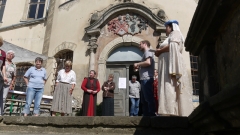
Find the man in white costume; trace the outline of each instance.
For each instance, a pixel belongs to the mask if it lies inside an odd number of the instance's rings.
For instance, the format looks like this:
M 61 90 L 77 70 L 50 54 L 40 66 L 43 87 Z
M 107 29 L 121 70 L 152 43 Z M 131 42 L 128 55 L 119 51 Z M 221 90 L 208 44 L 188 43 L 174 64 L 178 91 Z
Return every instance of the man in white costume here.
M 165 23 L 166 29 L 166 33 L 168 37 L 160 46 L 156 51 L 155 54 L 159 59 L 159 63 L 158 88 L 159 104 L 158 113 L 161 115 L 168 115 L 187 116 L 193 111 L 192 96 L 192 86 L 190 82 L 190 79 L 187 73 L 185 65 L 183 59 L 182 52 L 184 43 L 184 39 L 176 20 L 171 20 Z

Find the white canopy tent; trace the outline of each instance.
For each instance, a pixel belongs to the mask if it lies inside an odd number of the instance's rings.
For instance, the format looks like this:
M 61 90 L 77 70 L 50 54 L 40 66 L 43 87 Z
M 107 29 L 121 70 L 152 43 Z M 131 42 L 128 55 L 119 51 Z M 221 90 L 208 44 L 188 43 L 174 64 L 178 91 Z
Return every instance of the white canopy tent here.
M 46 60 L 48 57 L 44 55 L 36 53 L 37 52 L 33 52 L 29 50 L 23 48 L 15 45 L 8 42 L 4 41 L 4 43 L 2 47 L 0 48 L 6 52 L 10 50 L 13 50 L 15 52 L 15 56 L 13 60 L 14 63 L 27 62 L 34 62 L 36 57 L 40 57 L 44 60 Z

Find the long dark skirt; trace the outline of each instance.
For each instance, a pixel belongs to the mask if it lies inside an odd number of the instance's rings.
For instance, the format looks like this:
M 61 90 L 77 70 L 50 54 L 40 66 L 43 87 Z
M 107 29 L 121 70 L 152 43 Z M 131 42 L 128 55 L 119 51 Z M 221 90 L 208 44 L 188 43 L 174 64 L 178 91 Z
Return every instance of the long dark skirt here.
M 102 116 L 114 116 L 114 98 L 106 97 L 103 98 L 102 109 Z
M 97 108 L 96 110 L 97 106 L 96 107 L 97 100 L 97 94 L 93 94 L 95 95 L 85 92 L 84 93 L 82 107 L 82 116 L 96 116 L 96 112 Z

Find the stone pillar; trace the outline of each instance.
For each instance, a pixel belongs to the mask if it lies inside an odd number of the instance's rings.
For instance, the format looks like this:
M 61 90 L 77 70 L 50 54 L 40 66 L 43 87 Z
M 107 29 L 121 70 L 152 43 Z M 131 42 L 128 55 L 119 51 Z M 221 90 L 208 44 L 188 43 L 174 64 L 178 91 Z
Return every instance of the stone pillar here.
M 97 49 L 98 45 L 96 44 L 97 38 L 93 36 L 94 37 L 90 37 L 89 41 L 88 50 L 89 48 L 90 57 L 89 66 L 89 70 L 94 70 L 95 64 L 95 50 Z
M 96 69 L 95 68 L 95 52 L 98 46 L 96 43 L 97 41 L 98 35 L 99 37 L 100 30 L 94 30 L 92 31 L 88 31 L 87 33 L 89 37 L 89 41 L 88 48 L 90 57 L 89 62 L 89 71 L 92 70 Z
M 161 33 L 158 40 L 158 45 L 155 47 L 157 48 L 161 47 L 160 46 L 164 41 L 167 37 L 165 32 L 164 31 L 162 27 L 161 28 L 159 31 Z M 158 57 L 155 56 L 154 58 L 155 62 L 155 69 L 158 69 Z
M 159 47 L 161 43 L 163 43 L 166 38 L 167 38 L 166 34 L 166 30 L 164 29 L 167 29 L 163 26 L 156 26 L 156 32 L 159 33 L 159 36 L 157 48 Z
M 129 116 L 129 85 L 128 81 L 129 83 L 128 77 L 129 79 L 129 66 L 131 65 L 126 65 L 126 76 L 127 80 L 126 85 L 126 91 L 125 104 L 125 108 L 126 106 L 125 111 L 125 116 Z

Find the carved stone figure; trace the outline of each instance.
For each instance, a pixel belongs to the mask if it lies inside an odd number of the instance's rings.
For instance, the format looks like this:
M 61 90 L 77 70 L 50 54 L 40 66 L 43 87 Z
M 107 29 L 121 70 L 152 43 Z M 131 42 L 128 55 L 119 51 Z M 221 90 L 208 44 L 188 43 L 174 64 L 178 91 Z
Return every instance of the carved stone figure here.
M 160 9 L 157 14 L 158 17 L 164 20 L 165 20 L 166 16 L 164 10 Z
M 137 16 L 135 15 L 134 15 L 131 20 L 131 21 L 128 22 L 129 28 L 128 29 L 128 33 L 133 34 L 133 35 L 137 33 L 139 33 L 140 30 L 137 24 L 138 20 Z
M 99 17 L 98 13 L 94 13 L 91 18 L 90 23 L 91 24 L 98 20 L 99 18 Z
M 140 24 L 139 22 L 138 26 L 140 29 L 140 34 L 142 30 L 146 30 L 148 26 L 147 25 L 147 21 L 141 18 L 139 18 Z
M 126 22 L 130 21 L 130 15 L 128 14 L 126 14 L 126 19 L 125 20 Z

